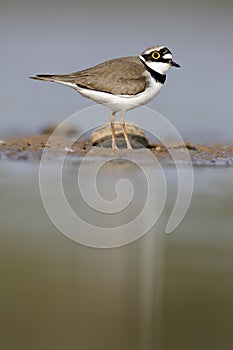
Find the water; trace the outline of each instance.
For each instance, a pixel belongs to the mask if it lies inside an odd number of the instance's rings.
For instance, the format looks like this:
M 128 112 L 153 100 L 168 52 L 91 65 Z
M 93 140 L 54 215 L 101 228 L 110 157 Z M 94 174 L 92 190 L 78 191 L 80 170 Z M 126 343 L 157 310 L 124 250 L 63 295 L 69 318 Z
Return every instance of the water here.
M 165 210 L 156 227 L 140 239 L 128 245 L 112 249 L 96 249 L 83 246 L 73 242 L 60 233 L 50 221 L 43 207 L 39 192 L 38 177 L 38 164 L 34 163 L 1 161 L 0 246 L 0 269 L 1 291 L 0 313 L 1 347 L 5 349 L 60 349 L 77 347 L 81 349 L 155 349 L 212 349 L 232 349 L 233 295 L 233 258 L 232 211 L 233 205 L 232 168 L 195 168 L 195 182 L 193 198 L 188 212 L 180 226 L 170 235 L 164 235 L 165 224 L 174 203 L 175 195 L 176 171 L 172 168 L 166 168 L 169 190 Z M 73 173 L 74 165 L 69 164 L 64 175 L 68 194 L 73 187 L 68 181 Z M 136 208 L 142 205 L 138 200 Z M 124 168 L 123 173 L 130 171 Z

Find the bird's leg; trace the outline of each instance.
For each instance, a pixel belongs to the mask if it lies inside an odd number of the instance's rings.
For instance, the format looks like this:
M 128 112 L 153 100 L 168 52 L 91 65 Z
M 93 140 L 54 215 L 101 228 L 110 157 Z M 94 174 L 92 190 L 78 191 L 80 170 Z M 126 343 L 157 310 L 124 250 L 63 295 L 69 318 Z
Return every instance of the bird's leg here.
M 132 149 L 132 147 L 129 140 L 126 130 L 125 121 L 125 112 L 122 112 L 122 114 L 119 121 L 122 128 L 124 137 L 126 142 L 127 148 L 128 149 Z
M 116 144 L 115 129 L 114 124 L 115 120 L 115 116 L 116 112 L 113 112 L 110 118 L 111 127 L 112 135 L 112 149 L 118 149 L 117 145 Z

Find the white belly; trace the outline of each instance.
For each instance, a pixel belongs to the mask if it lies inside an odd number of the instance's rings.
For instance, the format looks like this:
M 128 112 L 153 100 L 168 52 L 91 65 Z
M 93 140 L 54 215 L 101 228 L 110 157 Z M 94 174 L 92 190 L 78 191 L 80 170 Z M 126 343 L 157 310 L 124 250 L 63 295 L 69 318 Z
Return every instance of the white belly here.
M 146 90 L 136 95 L 114 95 L 109 93 L 96 91 L 79 87 L 75 87 L 76 90 L 85 97 L 89 98 L 98 103 L 106 106 L 114 112 L 122 111 L 126 111 L 137 107 L 145 104 L 152 100 L 158 93 L 163 85 L 163 84 L 157 82 L 152 78 L 149 85 Z

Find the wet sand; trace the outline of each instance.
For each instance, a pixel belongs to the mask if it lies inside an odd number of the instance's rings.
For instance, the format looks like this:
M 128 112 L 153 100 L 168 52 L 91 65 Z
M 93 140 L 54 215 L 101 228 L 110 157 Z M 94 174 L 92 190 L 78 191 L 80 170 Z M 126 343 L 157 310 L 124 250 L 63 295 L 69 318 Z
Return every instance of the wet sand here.
M 0 140 L 0 159 L 23 160 L 40 160 L 42 153 L 45 148 L 49 148 L 54 156 L 64 153 L 69 153 L 70 159 L 76 160 L 86 156 L 93 146 L 89 140 L 84 140 L 75 141 L 70 148 L 70 139 L 62 136 L 54 137 L 48 141 L 49 135 L 41 134 L 43 135 L 35 135 L 23 137 L 14 137 L 3 140 Z M 189 152 L 193 165 L 197 165 L 212 166 L 216 165 L 225 166 L 233 166 L 233 146 L 215 145 L 202 145 L 198 144 L 196 145 L 186 142 L 186 146 Z M 162 164 L 172 164 L 173 162 L 167 149 L 161 145 L 155 144 L 151 144 L 147 147 L 153 153 Z M 102 148 L 98 147 L 98 156 L 109 156 L 112 152 L 111 148 Z M 130 149 L 129 152 L 133 152 Z

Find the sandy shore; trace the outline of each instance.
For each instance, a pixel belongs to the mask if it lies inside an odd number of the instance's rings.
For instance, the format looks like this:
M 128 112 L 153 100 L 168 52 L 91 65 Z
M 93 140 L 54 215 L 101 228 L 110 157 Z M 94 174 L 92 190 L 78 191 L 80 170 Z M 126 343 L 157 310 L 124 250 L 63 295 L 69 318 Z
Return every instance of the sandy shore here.
M 45 135 L 36 135 L 24 137 L 14 137 L 3 140 L 0 140 L 0 159 L 25 160 L 40 160 L 43 150 L 47 147 L 55 157 L 58 153 L 69 153 L 70 158 L 75 160 L 78 158 L 83 157 L 91 150 L 92 146 L 90 141 L 75 141 L 70 148 L 69 143 L 69 139 L 58 136 L 53 138 L 52 141 L 48 141 L 50 135 Z M 215 145 L 208 146 L 204 145 L 194 145 L 188 142 L 187 141 L 186 146 L 188 150 L 193 164 L 196 165 L 212 165 L 233 166 L 233 146 Z M 150 144 L 147 148 L 160 160 L 162 164 L 173 164 L 167 149 L 160 145 Z M 99 156 L 105 156 L 112 150 L 105 148 L 99 148 L 98 152 Z M 130 149 L 128 152 L 132 152 Z

